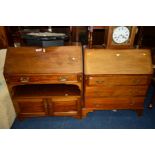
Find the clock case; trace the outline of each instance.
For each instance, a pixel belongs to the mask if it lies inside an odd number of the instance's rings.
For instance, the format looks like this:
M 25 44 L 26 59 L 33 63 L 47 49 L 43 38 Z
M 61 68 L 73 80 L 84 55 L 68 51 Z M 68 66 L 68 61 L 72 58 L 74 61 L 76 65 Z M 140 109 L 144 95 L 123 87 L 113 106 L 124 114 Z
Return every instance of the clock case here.
M 115 49 L 122 49 L 133 48 L 133 47 L 135 36 L 137 32 L 137 27 L 135 26 L 126 26 L 129 28 L 130 34 L 128 41 L 123 43 L 116 43 L 114 42 L 112 37 L 114 29 L 119 26 L 109 26 L 107 30 L 106 28 L 106 38 L 105 36 L 106 40 L 105 42 L 106 44 L 106 48 Z

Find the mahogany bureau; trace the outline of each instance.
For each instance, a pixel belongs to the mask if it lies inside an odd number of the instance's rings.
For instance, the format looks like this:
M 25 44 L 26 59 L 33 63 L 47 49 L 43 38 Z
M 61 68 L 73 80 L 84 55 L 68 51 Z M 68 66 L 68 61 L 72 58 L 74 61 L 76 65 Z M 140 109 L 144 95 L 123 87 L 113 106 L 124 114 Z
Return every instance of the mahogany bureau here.
M 62 46 L 58 47 L 38 48 L 32 47 L 28 47 L 8 48 L 6 58 L 4 70 L 4 74 L 15 109 L 18 116 L 21 119 L 25 117 L 42 116 L 71 116 L 79 118 L 81 117 L 82 97 L 83 92 L 83 88 L 82 83 L 83 83 L 82 58 L 82 50 L 80 46 Z
M 124 49 L 119 50 L 103 49 L 85 49 L 84 54 L 84 72 L 85 76 L 84 83 L 84 95 L 85 93 L 84 101 L 85 105 L 82 111 L 84 116 L 86 116 L 88 112 L 92 112 L 94 110 L 101 110 L 124 109 L 129 109 L 136 110 L 138 115 L 142 114 L 144 107 L 144 101 L 147 90 L 150 83 L 151 75 L 153 73 L 151 60 L 150 51 L 146 49 L 130 49 L 122 50 Z

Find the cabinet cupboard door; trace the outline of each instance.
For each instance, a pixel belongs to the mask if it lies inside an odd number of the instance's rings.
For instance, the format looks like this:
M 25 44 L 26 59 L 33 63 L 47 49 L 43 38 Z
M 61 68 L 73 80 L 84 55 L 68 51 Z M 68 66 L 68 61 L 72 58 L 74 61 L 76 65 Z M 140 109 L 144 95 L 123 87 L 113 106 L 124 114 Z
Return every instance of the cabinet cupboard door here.
M 45 100 L 43 99 L 25 99 L 19 100 L 21 99 L 17 100 L 16 101 L 17 112 L 20 118 L 21 117 L 28 116 L 26 117 L 30 116 L 28 117 L 35 116 L 43 116 L 47 115 L 47 104 Z
M 42 116 L 48 116 L 46 115 L 53 116 L 80 116 L 81 114 L 81 109 L 80 102 L 78 99 L 68 100 L 57 100 L 53 101 L 52 98 L 38 99 L 32 99 L 28 98 L 30 99 L 16 99 L 15 101 L 16 111 L 19 117 L 25 117 Z
M 81 109 L 79 100 L 71 100 L 69 101 L 52 101 L 49 105 L 49 113 L 50 115 L 59 116 L 73 116 L 80 115 L 80 111 Z

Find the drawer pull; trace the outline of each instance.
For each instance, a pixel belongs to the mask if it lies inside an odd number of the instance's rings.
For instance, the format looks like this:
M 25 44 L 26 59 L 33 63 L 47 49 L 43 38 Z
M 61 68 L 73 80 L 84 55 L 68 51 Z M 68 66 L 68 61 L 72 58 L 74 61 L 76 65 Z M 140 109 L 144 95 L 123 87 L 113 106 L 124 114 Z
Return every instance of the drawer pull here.
M 36 52 L 42 52 L 42 48 L 37 48 L 39 49 L 35 49 Z
M 72 57 L 72 60 L 75 61 L 77 59 L 74 57 Z
M 97 84 L 103 84 L 105 82 L 103 81 L 96 81 Z
M 29 77 L 21 77 L 20 80 L 20 82 L 24 83 L 29 82 Z
M 65 77 L 59 77 L 59 79 L 57 79 L 61 82 L 63 82 L 67 81 L 67 78 Z

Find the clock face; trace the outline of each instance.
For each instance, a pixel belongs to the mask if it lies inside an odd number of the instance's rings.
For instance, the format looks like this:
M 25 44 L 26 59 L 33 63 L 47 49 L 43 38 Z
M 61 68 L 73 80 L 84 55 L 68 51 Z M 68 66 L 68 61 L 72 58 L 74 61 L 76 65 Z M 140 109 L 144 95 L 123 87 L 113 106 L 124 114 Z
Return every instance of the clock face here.
M 113 34 L 112 37 L 114 42 L 120 44 L 127 42 L 129 38 L 130 34 L 130 32 L 128 28 L 124 26 L 119 26 L 121 27 L 117 27 L 113 30 Z

